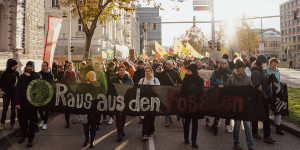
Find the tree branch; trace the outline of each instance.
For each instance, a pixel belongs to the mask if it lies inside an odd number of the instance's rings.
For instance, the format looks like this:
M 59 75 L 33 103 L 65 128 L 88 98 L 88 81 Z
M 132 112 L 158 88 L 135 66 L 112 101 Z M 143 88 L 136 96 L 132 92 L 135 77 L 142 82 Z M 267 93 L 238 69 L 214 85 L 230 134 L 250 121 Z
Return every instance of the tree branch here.
M 96 16 L 92 23 L 91 27 L 90 32 L 94 32 L 94 31 L 96 27 L 99 16 L 100 16 L 107 5 L 113 1 L 111 0 L 107 0 L 105 4 L 102 6 L 101 7 L 99 12 Z
M 79 16 L 83 25 L 83 28 L 86 35 L 89 34 L 89 30 L 87 24 L 84 23 L 83 18 L 80 11 L 78 4 L 78 0 L 75 0 L 76 6 L 76 7 L 78 11 Z

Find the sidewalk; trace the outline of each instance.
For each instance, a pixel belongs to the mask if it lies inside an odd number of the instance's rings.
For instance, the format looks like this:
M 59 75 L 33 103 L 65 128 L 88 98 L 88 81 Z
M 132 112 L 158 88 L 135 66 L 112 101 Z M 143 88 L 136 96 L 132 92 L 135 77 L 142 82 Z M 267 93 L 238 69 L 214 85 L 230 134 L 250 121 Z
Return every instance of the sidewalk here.
M 15 136 L 19 133 L 20 133 L 19 127 L 17 119 L 16 118 L 16 122 L 15 125 L 19 128 L 15 130 L 13 130 L 9 129 L 10 125 L 10 115 L 11 111 L 9 106 L 9 109 L 7 113 L 6 121 L 4 122 L 6 122 L 5 126 L 5 130 L 0 131 L 0 143 L 4 142 L 11 138 L 11 137 Z M 0 117 L 1 119 L 3 108 L 3 100 L 4 99 L 0 98 Z

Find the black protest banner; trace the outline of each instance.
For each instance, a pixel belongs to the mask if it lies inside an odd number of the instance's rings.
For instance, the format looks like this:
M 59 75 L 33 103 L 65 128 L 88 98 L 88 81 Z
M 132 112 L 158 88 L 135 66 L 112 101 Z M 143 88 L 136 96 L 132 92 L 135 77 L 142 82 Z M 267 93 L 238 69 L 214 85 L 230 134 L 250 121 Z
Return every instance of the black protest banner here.
M 221 89 L 217 87 L 184 87 L 160 86 L 138 85 L 124 85 L 116 84 L 109 86 L 109 90 L 108 94 L 102 94 L 101 88 L 92 84 L 84 83 L 69 85 L 62 83 L 49 83 L 43 80 L 37 79 L 32 82 L 27 89 L 27 98 L 29 102 L 40 109 L 46 109 L 53 112 L 76 114 L 90 114 L 109 113 L 113 114 L 120 113 L 124 115 L 138 116 L 141 115 L 172 115 L 191 114 L 211 116 L 216 117 L 255 121 L 265 119 L 262 96 L 256 90 L 251 87 L 225 87 Z

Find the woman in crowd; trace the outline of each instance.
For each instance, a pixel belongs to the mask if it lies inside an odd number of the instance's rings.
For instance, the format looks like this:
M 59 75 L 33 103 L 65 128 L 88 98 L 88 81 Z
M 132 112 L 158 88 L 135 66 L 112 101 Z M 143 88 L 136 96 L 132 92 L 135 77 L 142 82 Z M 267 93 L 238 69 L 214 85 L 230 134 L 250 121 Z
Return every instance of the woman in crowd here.
M 233 86 L 250 86 L 252 85 L 251 78 L 247 75 L 245 71 L 246 67 L 247 67 L 245 63 L 239 60 L 237 60 L 235 65 L 235 69 L 234 69 L 232 74 L 229 77 L 226 85 Z M 239 136 L 241 121 L 242 120 L 234 120 L 235 122 L 233 131 L 234 145 L 234 149 L 237 150 L 242 150 L 244 149 L 240 147 Z M 253 139 L 250 125 L 250 121 L 243 121 L 243 124 L 245 129 L 246 139 L 248 147 L 249 150 L 254 150 L 253 147 Z M 223 88 L 224 86 L 225 85 L 220 85 L 220 88 Z
M 279 60 L 275 58 L 271 58 L 269 61 L 269 66 L 266 70 L 266 74 L 268 79 L 270 75 L 274 74 L 280 86 L 279 85 L 280 90 L 283 86 L 284 85 L 286 85 L 286 83 L 284 83 L 280 82 L 280 73 L 278 69 L 278 65 L 280 61 Z M 285 133 L 281 130 L 280 126 L 281 122 L 281 115 L 274 112 L 275 116 L 274 117 L 274 123 L 276 126 L 276 133 L 280 135 L 284 135 Z M 271 92 L 273 91 L 272 86 L 273 86 L 272 84 L 274 83 L 270 82 L 269 86 L 270 96 L 274 96 L 275 93 Z
M 155 118 L 156 117 L 151 115 L 147 116 L 144 116 L 143 119 L 142 123 L 143 123 L 142 135 L 142 139 L 146 141 L 151 134 L 152 136 L 155 130 L 154 124 Z M 140 85 L 160 85 L 160 83 L 158 79 L 153 76 L 153 71 L 151 67 L 150 66 L 146 66 L 148 67 L 145 67 L 145 77 L 140 79 L 138 83 Z
M 198 68 L 196 64 L 191 64 L 186 68 L 187 70 L 186 74 L 183 80 L 183 85 L 181 89 L 181 93 L 189 93 L 191 88 L 189 87 L 194 87 L 191 89 L 195 89 L 197 90 L 200 86 L 200 88 L 204 86 L 204 81 L 198 74 L 197 68 Z M 192 139 L 191 137 L 192 143 L 192 147 L 194 148 L 198 148 L 198 144 L 196 143 L 197 139 L 198 125 L 198 119 L 202 119 L 204 116 L 198 114 L 200 113 L 191 113 L 193 114 L 183 115 L 184 119 L 185 117 L 184 130 L 184 140 L 185 144 L 189 144 L 190 143 L 189 138 L 189 133 L 190 123 L 192 120 Z
M 80 115 L 76 115 L 83 125 L 84 129 L 85 137 L 85 143 L 84 141 L 83 147 L 86 147 L 90 142 L 90 148 L 93 148 L 94 146 L 94 142 L 96 134 L 97 128 L 100 124 L 100 114 L 98 114 L 92 113 L 94 114 Z M 82 83 L 77 86 L 76 93 L 88 93 L 92 94 L 92 97 L 97 97 L 98 94 L 107 94 L 102 92 L 104 92 L 102 89 L 105 87 L 101 87 L 101 85 L 97 82 L 96 77 L 96 73 L 93 71 L 89 71 L 86 75 L 85 83 Z
M 75 71 L 74 72 L 73 67 L 72 65 L 68 65 L 67 68 L 65 75 L 65 82 L 68 83 L 76 83 L 78 82 L 77 79 Z M 69 113 L 65 113 L 66 127 L 67 128 L 71 127 L 70 126 L 70 115 Z
M 113 83 L 122 84 L 133 84 L 133 80 L 131 79 L 126 71 L 126 67 L 123 65 L 119 65 L 118 71 L 118 75 L 116 77 L 112 78 L 111 82 Z M 117 114 L 116 117 L 116 125 L 118 133 L 118 136 L 117 141 L 120 142 L 122 141 L 123 136 L 125 136 L 124 130 L 124 126 L 126 121 L 126 117 L 125 115 Z
M 263 122 L 264 137 L 263 140 L 265 142 L 271 144 L 275 143 L 275 141 L 270 135 L 270 125 L 269 112 L 270 112 L 268 100 L 269 98 L 269 90 L 267 80 L 265 73 L 264 68 L 266 68 L 267 59 L 266 56 L 262 55 L 260 55 L 256 58 L 258 59 L 252 64 L 251 69 L 251 77 L 252 83 L 254 87 L 261 91 L 262 94 L 264 99 L 264 107 L 266 120 L 264 121 Z M 258 133 L 258 121 L 253 121 L 252 124 L 252 130 L 253 138 L 258 139 L 262 139 L 260 135 Z

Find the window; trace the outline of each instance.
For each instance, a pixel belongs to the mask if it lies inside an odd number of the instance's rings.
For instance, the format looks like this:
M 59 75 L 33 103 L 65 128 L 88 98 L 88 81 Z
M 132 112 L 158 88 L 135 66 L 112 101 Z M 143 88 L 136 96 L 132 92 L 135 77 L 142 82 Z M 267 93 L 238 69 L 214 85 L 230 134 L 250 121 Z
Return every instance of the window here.
M 83 32 L 84 31 L 82 21 L 81 23 L 81 19 L 78 19 L 78 30 L 79 32 Z
M 57 7 L 58 3 L 58 0 L 52 0 L 52 7 Z

